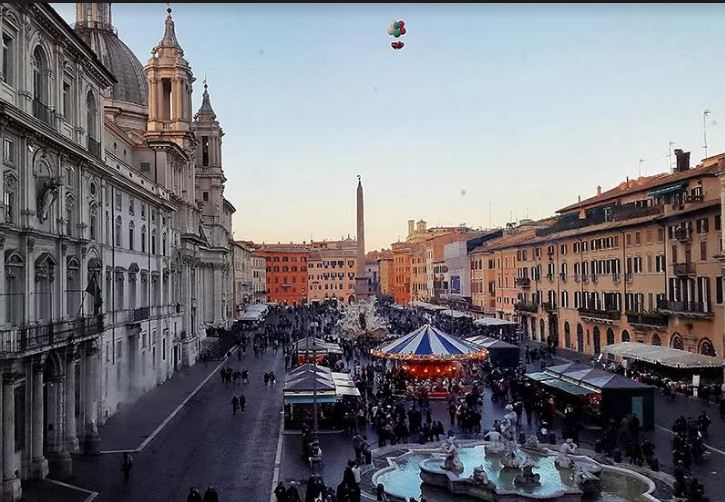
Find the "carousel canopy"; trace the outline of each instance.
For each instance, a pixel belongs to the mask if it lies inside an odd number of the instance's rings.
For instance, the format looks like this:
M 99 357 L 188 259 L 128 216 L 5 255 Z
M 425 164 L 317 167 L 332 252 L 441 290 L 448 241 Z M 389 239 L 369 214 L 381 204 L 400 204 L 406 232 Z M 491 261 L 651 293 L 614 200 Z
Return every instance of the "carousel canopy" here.
M 370 351 L 374 356 L 396 359 L 443 360 L 474 359 L 479 359 L 486 356 L 486 350 L 475 346 L 467 342 L 451 336 L 429 324 L 427 324 L 410 333 L 376 349 Z
M 660 364 L 667 367 L 674 368 L 712 368 L 723 367 L 725 361 L 716 357 L 700 354 L 691 353 L 686 351 L 672 348 L 633 342 L 622 342 L 602 347 L 602 352 L 610 359 L 618 360 L 625 359 L 638 360 L 653 364 Z

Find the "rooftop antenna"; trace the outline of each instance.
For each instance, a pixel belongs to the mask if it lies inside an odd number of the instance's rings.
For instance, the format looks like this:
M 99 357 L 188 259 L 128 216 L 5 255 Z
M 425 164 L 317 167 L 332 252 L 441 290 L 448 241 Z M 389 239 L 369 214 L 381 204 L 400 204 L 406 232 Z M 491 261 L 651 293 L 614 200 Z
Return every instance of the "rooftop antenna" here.
M 705 158 L 709 157 L 708 156 L 707 136 L 706 133 L 706 118 L 710 115 L 711 111 L 707 108 L 705 108 L 703 112 L 703 125 L 704 145 L 703 149 L 704 147 Z
M 673 169 L 672 168 L 672 160 L 673 148 L 671 148 L 675 145 L 675 141 L 669 141 L 668 146 L 668 157 L 667 155 L 668 161 L 668 171 Z

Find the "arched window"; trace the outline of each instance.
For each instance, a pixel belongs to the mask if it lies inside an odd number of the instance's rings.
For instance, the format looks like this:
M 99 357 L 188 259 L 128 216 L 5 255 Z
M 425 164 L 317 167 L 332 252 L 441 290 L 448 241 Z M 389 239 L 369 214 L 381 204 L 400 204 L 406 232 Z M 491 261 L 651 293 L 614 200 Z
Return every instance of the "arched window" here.
M 540 339 L 541 341 L 545 341 L 546 340 L 545 327 L 545 323 L 543 319 L 540 319 Z
M 144 254 L 146 251 L 146 246 L 147 248 L 146 241 L 146 227 L 144 224 L 141 228 L 141 250 Z
M 33 98 L 34 102 L 44 106 L 47 111 L 48 99 L 49 95 L 48 88 L 48 80 L 49 76 L 48 67 L 48 60 L 43 50 L 40 46 L 37 46 L 33 53 L 32 67 L 33 69 Z
M 99 142 L 97 138 L 99 137 L 97 125 L 97 121 L 98 111 L 95 98 L 92 91 L 89 89 L 86 100 L 87 116 L 86 124 L 87 128 L 87 136 L 89 140 L 88 149 L 92 150 Z M 98 155 L 99 151 L 92 151 Z
M 622 342 L 629 342 L 630 340 L 630 335 L 628 331 L 627 330 L 623 330 L 622 333 Z
M 73 235 L 72 228 L 73 230 L 73 208 L 74 200 L 70 195 L 65 198 L 65 213 L 66 235 L 71 236 Z
M 577 351 L 579 352 L 583 352 L 584 350 L 584 340 L 583 329 L 581 324 L 577 324 Z
M 166 256 L 166 252 L 167 238 L 165 231 L 162 236 L 162 255 L 165 256 Z
M 121 217 L 117 215 L 115 223 L 115 240 L 114 245 L 120 247 L 122 243 L 122 224 Z
M 599 355 L 601 352 L 601 338 L 600 331 L 599 327 L 594 326 L 593 331 L 593 343 L 594 355 Z
M 715 357 L 716 353 L 714 347 L 712 343 L 709 339 L 705 338 L 700 342 L 699 351 L 700 354 L 707 355 Z
M 656 333 L 655 332 L 652 336 L 651 345 L 657 346 L 661 346 L 661 340 L 660 336 Z
M 154 255 L 156 254 L 156 231 L 154 228 L 151 233 L 151 254 Z
M 568 322 L 568 321 L 564 323 L 564 327 L 565 347 L 567 349 L 571 348 L 571 339 L 570 326 Z
M 91 204 L 89 211 L 89 224 L 90 240 L 96 240 L 97 236 L 97 208 L 95 204 Z
M 684 350 L 684 343 L 682 338 L 680 334 L 676 332 L 672 335 L 670 342 L 670 346 L 675 349 Z
M 615 337 L 614 332 L 611 327 L 607 329 L 606 337 L 606 341 L 607 345 L 611 345 L 615 343 Z
M 134 250 L 134 235 L 135 225 L 133 221 L 131 221 L 130 220 L 128 229 L 129 239 L 128 246 L 130 250 Z
M 537 336 L 536 323 L 534 318 L 532 316 L 531 321 L 531 330 L 532 338 L 533 340 L 537 340 Z

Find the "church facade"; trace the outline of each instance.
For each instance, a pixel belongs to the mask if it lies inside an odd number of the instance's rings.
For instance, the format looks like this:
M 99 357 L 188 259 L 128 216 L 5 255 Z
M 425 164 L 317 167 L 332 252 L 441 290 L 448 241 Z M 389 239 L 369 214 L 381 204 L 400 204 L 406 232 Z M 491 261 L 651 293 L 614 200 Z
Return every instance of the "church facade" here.
M 0 80 L 0 140 L 3 144 L 0 208 L 0 364 L 2 383 L 0 387 L 2 501 L 19 499 L 23 480 L 43 478 L 50 471 L 57 480 L 71 473 L 70 452 L 98 450 L 98 426 L 121 407 L 197 360 L 208 329 L 229 327 L 232 318 L 230 236 L 233 207 L 225 198 L 221 151 L 222 132 L 205 84 L 201 109 L 193 116 L 191 106 L 194 75 L 176 35 L 170 9 L 160 33 L 162 37 L 144 66 L 119 38 L 112 24 L 110 3 L 78 3 L 76 25 L 71 27 L 47 4 L 3 4 L 0 9 L 3 46 Z

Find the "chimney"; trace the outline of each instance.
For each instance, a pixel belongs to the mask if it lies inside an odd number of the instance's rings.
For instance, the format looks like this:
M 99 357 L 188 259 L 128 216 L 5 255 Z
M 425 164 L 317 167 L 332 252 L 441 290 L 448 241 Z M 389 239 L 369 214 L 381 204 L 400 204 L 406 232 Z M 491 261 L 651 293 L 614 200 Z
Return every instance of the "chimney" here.
M 718 159 L 718 167 L 721 171 L 725 171 L 725 157 Z
M 675 149 L 674 151 L 676 158 L 676 172 L 680 172 L 689 170 L 690 166 L 690 152 L 685 152 L 681 149 Z
M 597 186 L 597 196 L 601 195 L 602 191 L 602 190 L 601 186 Z
M 410 236 L 414 233 L 415 229 L 415 221 L 411 219 L 412 220 L 408 220 L 408 236 Z

